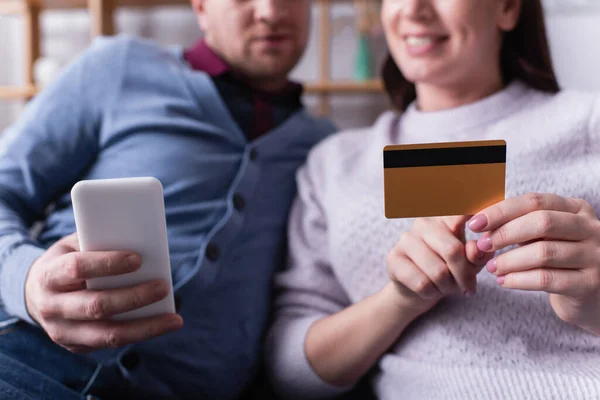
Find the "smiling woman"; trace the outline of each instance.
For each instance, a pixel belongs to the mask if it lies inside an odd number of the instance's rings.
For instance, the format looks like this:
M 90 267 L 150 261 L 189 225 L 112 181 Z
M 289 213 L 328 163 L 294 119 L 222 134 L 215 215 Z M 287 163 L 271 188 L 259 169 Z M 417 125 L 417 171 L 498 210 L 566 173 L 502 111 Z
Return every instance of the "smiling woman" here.
M 382 18 L 390 55 L 384 75 L 389 93 L 399 113 L 387 112 L 371 127 L 338 134 L 317 146 L 297 176 L 299 194 L 290 217 L 288 266 L 276 278 L 276 311 L 267 346 L 269 370 L 277 388 L 288 398 L 331 398 L 352 388 L 362 377 L 370 378 L 379 400 L 412 400 L 600 398 L 600 220 L 600 96 L 559 90 L 550 61 L 540 0 L 383 0 Z M 382 151 L 386 145 L 499 140 L 506 141 L 506 198 L 476 214 L 428 218 L 386 220 L 383 214 L 383 176 Z M 448 202 L 446 184 L 459 191 L 451 180 L 436 187 L 440 203 Z M 414 196 L 407 181 L 393 187 L 400 196 Z M 431 201 L 431 195 L 409 199 L 415 203 Z
M 383 13 L 388 16 L 386 27 L 388 31 L 388 42 L 391 53 L 385 63 L 383 70 L 383 80 L 393 105 L 399 110 L 404 110 L 417 96 L 414 83 L 416 79 L 431 81 L 432 77 L 441 76 L 463 86 L 468 82 L 478 86 L 477 78 L 483 74 L 501 76 L 502 82 L 495 81 L 489 90 L 494 91 L 499 85 L 517 79 L 524 81 L 534 88 L 549 92 L 557 92 L 559 88 L 553 71 L 542 8 L 539 1 L 524 1 L 520 12 L 520 18 L 515 22 L 514 9 L 508 9 L 501 33 L 486 34 L 485 24 L 490 24 L 490 15 L 485 13 L 484 1 L 473 10 L 468 10 L 473 22 L 466 21 L 463 15 L 471 5 L 465 1 L 461 10 L 450 6 L 440 7 L 440 22 L 438 26 L 429 26 L 426 30 L 397 24 L 395 19 L 404 6 L 401 1 L 384 2 L 389 9 Z M 452 54 L 439 63 L 428 61 L 444 52 Z M 451 74 L 441 74 L 435 68 L 452 68 L 452 63 L 456 66 Z M 429 74 L 430 78 L 424 77 L 417 74 Z M 452 57 L 454 61 L 449 63 L 448 57 Z M 482 61 L 488 64 L 482 66 Z

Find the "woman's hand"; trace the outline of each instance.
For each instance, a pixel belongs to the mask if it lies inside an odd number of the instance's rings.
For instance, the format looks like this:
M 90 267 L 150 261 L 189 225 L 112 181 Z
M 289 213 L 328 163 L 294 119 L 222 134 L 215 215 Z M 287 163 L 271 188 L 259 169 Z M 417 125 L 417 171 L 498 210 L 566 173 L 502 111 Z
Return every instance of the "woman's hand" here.
M 584 200 L 560 197 L 556 195 L 535 193 L 508 199 L 484 209 L 467 224 L 473 232 L 488 232 L 476 243 L 480 251 L 493 252 L 512 245 L 520 246 L 490 260 L 486 268 L 497 276 L 497 282 L 505 288 L 546 292 L 550 294 L 550 302 L 555 313 L 566 322 L 574 324 L 600 336 L 600 223 L 591 205 Z
M 469 215 L 456 217 L 430 218 L 422 218 L 415 220 L 411 230 L 405 233 L 392 251 L 388 255 L 388 272 L 398 291 L 401 306 L 416 309 L 420 313 L 426 312 L 444 297 L 457 293 L 461 293 L 468 297 L 474 296 L 476 291 L 476 275 L 493 256 L 477 249 L 476 241 L 472 241 L 465 244 L 465 224 L 470 219 Z

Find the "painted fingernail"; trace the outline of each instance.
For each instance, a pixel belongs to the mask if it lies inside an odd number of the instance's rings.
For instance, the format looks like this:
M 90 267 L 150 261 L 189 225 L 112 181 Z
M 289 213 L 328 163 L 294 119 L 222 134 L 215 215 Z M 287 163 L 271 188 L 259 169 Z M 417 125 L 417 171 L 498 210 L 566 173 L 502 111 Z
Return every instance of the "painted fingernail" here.
M 495 273 L 497 270 L 497 266 L 496 261 L 497 260 L 493 259 L 489 261 L 488 262 L 486 265 L 486 269 L 491 273 Z
M 469 289 L 464 292 L 464 294 L 467 298 L 471 298 L 475 296 L 476 292 L 476 290 L 474 289 Z
M 477 241 L 477 248 L 482 251 L 488 251 L 492 249 L 493 247 L 492 241 L 490 237 L 488 236 L 484 236 Z
M 482 214 L 478 214 L 472 218 L 471 219 L 468 223 L 468 226 L 471 231 L 479 231 L 483 229 L 487 226 L 488 222 L 486 216 Z
M 505 281 L 505 277 L 504 276 L 500 276 L 496 278 L 498 285 L 503 285 Z

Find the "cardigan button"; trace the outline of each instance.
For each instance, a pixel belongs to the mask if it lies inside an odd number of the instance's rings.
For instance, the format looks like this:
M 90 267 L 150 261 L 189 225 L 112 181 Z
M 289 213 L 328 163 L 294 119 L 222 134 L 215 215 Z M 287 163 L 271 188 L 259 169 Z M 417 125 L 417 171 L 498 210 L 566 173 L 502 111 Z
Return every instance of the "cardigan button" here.
M 121 359 L 122 366 L 129 370 L 132 370 L 136 368 L 136 367 L 139 363 L 140 359 L 139 355 L 135 352 L 126 353 Z
M 207 245 L 206 252 L 205 254 L 207 258 L 208 259 L 213 262 L 217 261 L 219 257 L 220 251 L 217 245 L 211 243 Z
M 258 153 L 257 153 L 256 149 L 251 149 L 249 155 L 249 159 L 252 161 L 256 161 L 257 157 L 258 157 Z
M 245 208 L 246 204 L 246 202 L 244 198 L 241 194 L 237 193 L 235 193 L 233 197 L 233 204 L 236 210 L 241 211 Z

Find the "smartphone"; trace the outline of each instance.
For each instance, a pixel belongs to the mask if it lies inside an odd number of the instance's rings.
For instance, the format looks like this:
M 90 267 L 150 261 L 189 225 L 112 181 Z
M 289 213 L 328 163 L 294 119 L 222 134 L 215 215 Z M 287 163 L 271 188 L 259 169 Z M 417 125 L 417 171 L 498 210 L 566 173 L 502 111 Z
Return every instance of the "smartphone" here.
M 76 183 L 71 190 L 71 196 L 77 232 L 81 251 L 134 251 L 142 256 L 142 267 L 134 272 L 116 276 L 96 278 L 87 281 L 87 288 L 93 290 L 104 290 L 132 286 L 152 280 L 162 280 L 169 285 L 169 295 L 160 301 L 129 312 L 118 314 L 112 319 L 123 320 L 134 319 L 175 312 L 175 308 L 172 283 L 162 183 L 157 179 L 152 177 L 86 180 Z

